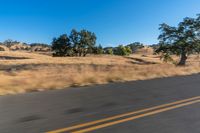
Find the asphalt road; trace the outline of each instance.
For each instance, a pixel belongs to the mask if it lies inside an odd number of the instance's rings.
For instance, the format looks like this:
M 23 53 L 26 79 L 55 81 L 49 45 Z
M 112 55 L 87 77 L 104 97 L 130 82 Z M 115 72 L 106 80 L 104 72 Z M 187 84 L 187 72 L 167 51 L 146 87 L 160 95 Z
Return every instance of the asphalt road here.
M 0 133 L 41 133 L 45 132 L 54 133 L 63 131 L 64 132 L 69 132 L 80 133 L 84 132 L 105 133 L 200 133 L 200 74 L 196 74 L 196 75 L 177 77 L 157 79 L 142 81 L 119 83 L 113 83 L 105 85 L 99 85 L 87 87 L 69 88 L 68 89 L 42 92 L 36 92 L 11 96 L 0 96 Z

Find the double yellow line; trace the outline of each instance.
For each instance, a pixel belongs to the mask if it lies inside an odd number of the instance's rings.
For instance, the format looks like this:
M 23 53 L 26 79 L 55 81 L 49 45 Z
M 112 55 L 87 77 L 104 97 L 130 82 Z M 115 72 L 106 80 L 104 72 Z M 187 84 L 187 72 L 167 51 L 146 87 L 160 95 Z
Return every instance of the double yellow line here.
M 191 98 L 178 101 L 161 105 L 144 109 L 127 113 L 122 114 L 106 118 L 94 121 L 81 124 L 56 130 L 47 132 L 48 133 L 60 133 L 64 132 L 79 133 L 84 133 L 107 127 L 118 124 L 126 122 L 140 118 L 160 113 L 178 108 L 193 104 L 198 103 L 200 102 L 200 96 L 196 96 L 198 97 L 193 97 Z

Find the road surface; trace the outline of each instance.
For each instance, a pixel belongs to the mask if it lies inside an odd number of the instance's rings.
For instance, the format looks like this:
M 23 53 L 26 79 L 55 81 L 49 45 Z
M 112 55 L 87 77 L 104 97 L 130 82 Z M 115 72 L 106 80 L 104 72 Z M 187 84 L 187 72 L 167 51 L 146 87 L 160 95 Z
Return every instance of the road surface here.
M 87 87 L 69 88 L 62 90 L 58 90 L 42 92 L 36 92 L 24 94 L 4 96 L 0 96 L 0 133 L 65 133 L 69 132 L 78 133 L 90 132 L 95 133 L 200 133 L 200 74 L 188 76 L 165 78 L 142 81 L 119 83 L 113 83 L 105 85 L 99 85 Z

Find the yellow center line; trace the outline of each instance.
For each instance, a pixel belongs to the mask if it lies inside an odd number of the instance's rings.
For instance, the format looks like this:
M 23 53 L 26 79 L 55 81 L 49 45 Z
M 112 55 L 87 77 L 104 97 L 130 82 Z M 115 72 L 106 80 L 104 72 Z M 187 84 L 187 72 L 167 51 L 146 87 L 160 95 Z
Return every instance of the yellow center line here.
M 157 114 L 163 112 L 164 112 L 178 108 L 182 107 L 196 103 L 199 103 L 200 101 L 200 100 L 196 100 L 194 101 L 189 102 L 185 103 L 184 103 L 177 105 L 161 109 L 160 109 L 146 113 L 139 115 L 123 119 L 111 122 L 110 122 L 103 124 L 99 125 L 84 129 L 77 131 L 71 132 L 74 133 L 84 133 L 92 131 L 103 128 L 114 125 L 130 121 L 136 119 L 141 118 L 143 117 L 152 115 Z
M 112 120 L 113 120 L 124 117 L 131 115 L 132 115 L 145 112 L 161 108 L 174 105 L 186 102 L 193 100 L 199 99 L 200 97 L 200 96 L 196 96 L 198 97 L 194 97 L 178 101 L 174 102 L 161 105 L 157 106 L 144 109 L 136 111 L 126 113 L 118 115 L 113 116 L 111 117 L 105 118 L 98 120 L 85 123 L 69 127 L 59 129 L 47 132 L 45 133 L 59 133 L 68 131 L 77 129 L 85 127 L 90 126 L 104 122 L 106 122 Z

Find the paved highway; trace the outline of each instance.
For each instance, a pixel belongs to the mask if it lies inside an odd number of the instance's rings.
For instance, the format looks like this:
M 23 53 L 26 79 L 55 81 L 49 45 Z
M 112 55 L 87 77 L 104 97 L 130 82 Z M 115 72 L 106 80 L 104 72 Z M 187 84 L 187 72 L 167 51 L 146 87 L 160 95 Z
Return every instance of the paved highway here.
M 63 90 L 59 90 L 42 92 L 36 92 L 24 94 L 4 96 L 0 96 L 0 133 L 68 133 L 66 132 L 79 133 L 91 132 L 98 133 L 200 133 L 200 74 L 195 75 L 148 80 L 144 81 L 140 81 L 120 83 L 113 83 L 105 85 L 99 85 L 87 87 L 69 88 Z

